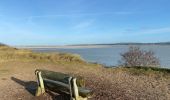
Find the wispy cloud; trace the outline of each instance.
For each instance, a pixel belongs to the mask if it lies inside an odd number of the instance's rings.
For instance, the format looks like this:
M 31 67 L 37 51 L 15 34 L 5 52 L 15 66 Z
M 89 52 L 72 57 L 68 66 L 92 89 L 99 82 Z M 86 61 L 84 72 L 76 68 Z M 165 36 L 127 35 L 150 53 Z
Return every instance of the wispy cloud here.
M 56 18 L 67 17 L 67 18 L 74 17 L 80 17 L 91 16 L 95 16 L 110 15 L 118 15 L 122 16 L 134 14 L 134 12 L 124 11 L 118 11 L 116 12 L 101 12 L 87 13 L 75 13 L 65 14 L 61 14 L 47 15 L 35 15 L 27 17 L 27 22 L 29 23 L 33 23 L 34 18 L 35 19 L 39 19 L 40 18 L 42 19 L 47 18 L 45 19 L 49 18 L 48 19 L 52 18 Z
M 72 29 L 77 30 L 81 30 L 89 27 L 93 24 L 94 20 L 89 20 L 87 21 L 81 22 L 73 26 Z
M 119 15 L 130 15 L 135 13 L 133 12 L 121 11 L 117 12 L 114 12 L 114 14 Z
M 151 29 L 141 31 L 140 33 L 143 34 L 153 34 L 162 33 L 166 33 L 170 32 L 170 27 L 165 27 L 161 28 Z
M 116 12 L 101 12 L 87 13 L 77 13 L 65 14 L 61 14 L 47 15 L 35 15 L 28 17 L 29 19 L 38 18 L 47 18 L 60 17 L 67 17 L 74 16 L 72 17 L 77 16 L 86 16 L 99 15 L 127 15 L 132 14 L 135 12 L 123 11 L 118 11 Z
M 41 37 L 42 39 L 42 37 L 45 38 L 45 37 L 42 36 L 44 35 L 39 34 L 34 32 L 28 28 L 23 26 L 17 26 L 16 24 L 9 22 L 1 22 L 0 27 L 1 27 L 0 30 L 1 33 L 0 34 L 2 36 L 8 36 L 8 38 L 21 38 L 19 39 L 24 38 L 22 39 L 29 38 L 37 38 Z
M 163 27 L 159 28 L 152 28 L 142 29 L 136 30 L 130 29 L 126 29 L 126 33 L 139 35 L 140 34 L 147 34 L 145 35 L 149 34 L 153 34 L 166 33 L 170 33 L 170 27 Z

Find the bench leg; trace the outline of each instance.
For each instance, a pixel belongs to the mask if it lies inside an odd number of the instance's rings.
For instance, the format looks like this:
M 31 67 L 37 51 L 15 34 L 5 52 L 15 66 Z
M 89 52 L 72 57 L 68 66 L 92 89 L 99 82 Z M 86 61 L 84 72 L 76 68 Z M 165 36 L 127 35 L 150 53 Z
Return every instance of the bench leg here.
M 76 78 L 72 78 L 73 89 L 73 93 L 74 97 L 72 100 L 87 100 L 87 98 L 82 98 L 84 97 L 79 96 L 78 87 L 76 82 Z
M 38 87 L 37 88 L 35 96 L 36 94 L 36 96 L 40 96 L 41 94 L 45 93 L 44 83 L 41 75 L 41 72 L 36 72 L 37 78 Z
M 69 88 L 70 96 L 70 100 L 73 100 L 73 96 L 72 87 L 72 77 L 69 77 L 68 81 L 69 83 Z
M 78 90 L 78 88 L 76 82 L 76 78 L 73 78 L 72 82 L 73 80 L 73 92 L 75 100 L 78 100 L 79 95 Z

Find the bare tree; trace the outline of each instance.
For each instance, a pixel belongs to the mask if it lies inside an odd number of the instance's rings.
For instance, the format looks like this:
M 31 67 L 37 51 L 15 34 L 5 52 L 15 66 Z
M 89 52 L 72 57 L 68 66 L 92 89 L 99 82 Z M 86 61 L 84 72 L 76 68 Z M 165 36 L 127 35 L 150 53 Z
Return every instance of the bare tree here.
M 121 65 L 130 67 L 133 66 L 145 66 L 152 67 L 156 67 L 160 66 L 160 64 L 159 60 L 155 55 L 153 51 L 150 51 L 142 50 L 138 47 L 133 46 L 129 47 L 129 51 L 125 52 L 126 53 L 121 54 L 121 58 L 122 57 L 120 62 L 121 64 Z

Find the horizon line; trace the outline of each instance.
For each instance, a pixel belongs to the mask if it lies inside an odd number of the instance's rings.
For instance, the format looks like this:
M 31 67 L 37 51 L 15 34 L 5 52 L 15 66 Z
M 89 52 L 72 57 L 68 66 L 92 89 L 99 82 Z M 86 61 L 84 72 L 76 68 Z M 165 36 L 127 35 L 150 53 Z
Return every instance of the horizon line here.
M 166 41 L 168 42 L 122 42 L 108 43 L 94 43 L 80 44 L 69 44 L 63 45 L 59 45 L 55 44 L 57 45 L 45 44 L 40 44 L 42 45 L 35 44 L 31 44 L 27 45 L 29 44 L 23 45 L 9 45 L 12 46 L 77 46 L 90 45 L 114 45 L 119 44 L 117 45 L 122 44 L 166 44 L 166 43 L 170 44 L 170 41 Z M 8 45 L 8 44 L 7 43 L 7 45 Z

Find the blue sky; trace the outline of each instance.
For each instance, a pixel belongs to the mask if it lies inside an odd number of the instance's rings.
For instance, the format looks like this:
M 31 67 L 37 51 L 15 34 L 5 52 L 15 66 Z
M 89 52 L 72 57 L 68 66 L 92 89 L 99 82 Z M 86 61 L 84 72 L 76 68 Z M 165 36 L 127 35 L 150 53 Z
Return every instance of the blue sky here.
M 79 44 L 106 43 L 129 42 L 161 42 L 170 41 L 170 0 L 0 0 L 0 42 L 5 43 L 11 45 L 58 45 Z

